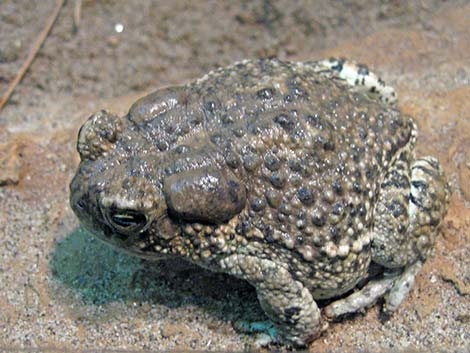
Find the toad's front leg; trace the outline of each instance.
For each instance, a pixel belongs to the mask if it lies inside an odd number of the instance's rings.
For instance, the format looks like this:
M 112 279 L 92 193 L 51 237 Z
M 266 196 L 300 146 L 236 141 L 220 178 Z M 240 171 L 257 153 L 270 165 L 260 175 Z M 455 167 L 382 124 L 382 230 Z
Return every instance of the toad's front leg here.
M 246 280 L 255 286 L 260 303 L 264 311 L 273 322 L 282 342 L 296 346 L 304 346 L 309 342 L 319 336 L 326 327 L 326 323 L 321 320 L 321 313 L 309 290 L 300 282 L 294 279 L 285 267 L 271 260 L 263 259 L 250 255 L 235 254 L 222 260 L 221 265 L 224 271 Z

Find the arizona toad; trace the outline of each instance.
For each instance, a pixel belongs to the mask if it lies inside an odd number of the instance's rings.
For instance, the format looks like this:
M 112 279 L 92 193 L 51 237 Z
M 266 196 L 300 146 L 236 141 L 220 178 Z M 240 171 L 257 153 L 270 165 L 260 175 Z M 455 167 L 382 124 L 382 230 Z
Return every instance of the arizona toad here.
M 71 206 L 85 227 L 101 239 L 132 254 L 149 259 L 171 256 L 181 257 L 211 270 L 225 272 L 246 280 L 256 288 L 260 303 L 285 343 L 301 346 L 319 336 L 329 320 L 357 311 L 385 297 L 384 311 L 391 313 L 405 298 L 416 274 L 432 248 L 449 200 L 449 189 L 442 169 L 434 157 L 416 159 L 413 153 L 416 137 L 416 128 L 411 118 L 403 116 L 395 106 L 396 92 L 364 66 L 343 60 L 294 62 L 264 59 L 243 61 L 214 71 L 189 84 L 159 90 L 137 101 L 123 118 L 104 110 L 92 115 L 79 131 L 78 146 L 81 162 L 71 185 Z M 335 299 L 321 311 L 315 302 L 322 299 Z M 370 279 L 370 268 L 382 268 L 381 273 Z

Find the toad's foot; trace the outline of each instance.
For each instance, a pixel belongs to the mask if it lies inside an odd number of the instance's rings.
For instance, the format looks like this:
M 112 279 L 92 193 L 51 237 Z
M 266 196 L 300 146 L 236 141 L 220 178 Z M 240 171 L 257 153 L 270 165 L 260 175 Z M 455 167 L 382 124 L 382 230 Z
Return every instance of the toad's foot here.
M 266 346 L 279 343 L 279 338 L 278 333 L 273 323 L 269 321 L 250 322 L 242 321 L 238 321 L 234 323 L 234 328 L 239 331 L 250 334 L 256 334 L 255 346 L 260 347 L 266 347 Z
M 390 314 L 398 308 L 407 295 L 413 284 L 416 275 L 422 266 L 422 262 L 418 261 L 408 267 L 403 271 L 386 272 L 380 279 L 373 279 L 360 290 L 343 299 L 338 300 L 330 304 L 323 309 L 324 316 L 332 321 L 344 315 L 356 313 L 376 303 L 381 297 L 385 298 L 385 304 L 383 310 L 386 315 Z

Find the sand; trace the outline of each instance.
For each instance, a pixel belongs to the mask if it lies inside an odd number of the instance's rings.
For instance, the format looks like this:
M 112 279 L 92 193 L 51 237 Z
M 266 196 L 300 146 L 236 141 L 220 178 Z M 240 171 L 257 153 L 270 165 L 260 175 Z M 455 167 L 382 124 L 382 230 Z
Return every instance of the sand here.
M 67 2 L 43 48 L 9 103 L 0 114 L 0 350 L 13 351 L 155 350 L 206 350 L 231 351 L 254 350 L 253 337 L 236 331 L 232 323 L 238 320 L 263 320 L 264 316 L 253 289 L 245 282 L 177 261 L 150 263 L 115 251 L 95 240 L 81 229 L 68 204 L 68 185 L 78 162 L 75 140 L 79 126 L 95 110 L 104 108 L 124 114 L 136 98 L 159 86 L 180 83 L 199 76 L 211 69 L 244 58 L 275 56 L 288 60 L 318 59 L 331 56 L 346 56 L 367 64 L 398 90 L 400 109 L 415 118 L 419 127 L 418 155 L 436 155 L 445 167 L 453 188 L 451 205 L 435 250 L 419 275 L 410 295 L 389 321 L 381 322 L 378 304 L 365 312 L 331 325 L 329 330 L 309 347 L 311 352 L 380 351 L 435 351 L 464 352 L 470 350 L 470 57 L 470 3 L 466 1 L 356 1 L 343 2 L 317 1 L 249 1 L 243 2 L 161 1 L 83 2 L 81 22 L 77 32 L 73 26 L 73 2 Z M 53 7 L 54 1 L 4 1 L 0 5 L 0 93 L 4 91 L 25 58 L 29 48 Z M 116 24 L 124 25 L 121 33 L 116 32 Z

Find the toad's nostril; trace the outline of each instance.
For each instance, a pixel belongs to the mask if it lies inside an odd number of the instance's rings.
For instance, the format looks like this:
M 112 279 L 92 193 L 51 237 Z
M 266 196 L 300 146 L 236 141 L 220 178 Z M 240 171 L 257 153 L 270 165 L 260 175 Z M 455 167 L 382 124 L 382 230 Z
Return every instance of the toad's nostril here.
M 86 207 L 86 203 L 84 199 L 82 197 L 76 204 L 77 209 L 81 211 L 83 211 Z

